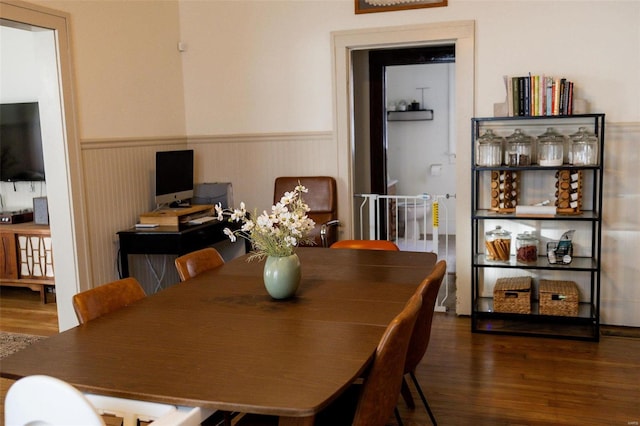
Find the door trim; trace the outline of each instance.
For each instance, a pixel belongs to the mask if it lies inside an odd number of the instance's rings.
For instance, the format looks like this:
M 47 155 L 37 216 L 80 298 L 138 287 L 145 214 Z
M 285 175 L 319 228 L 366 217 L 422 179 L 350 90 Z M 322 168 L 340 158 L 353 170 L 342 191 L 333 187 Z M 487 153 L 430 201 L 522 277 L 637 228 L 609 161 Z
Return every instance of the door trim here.
M 54 31 L 58 73 L 58 86 L 61 117 L 60 135 L 55 136 L 62 142 L 56 142 L 54 149 L 61 153 L 56 158 L 55 168 L 57 172 L 51 179 L 47 179 L 47 190 L 50 195 L 56 194 L 49 201 L 52 239 L 55 243 L 54 252 L 54 263 L 56 279 L 56 297 L 60 332 L 78 325 L 71 302 L 73 295 L 81 290 L 89 288 L 91 281 L 88 238 L 85 209 L 81 150 L 77 132 L 78 127 L 73 77 L 73 67 L 69 18 L 67 13 L 20 1 L 3 0 L 0 9 L 0 18 Z
M 464 279 L 458 279 L 458 292 L 456 312 L 463 315 L 470 313 L 470 291 L 465 291 L 463 283 L 470 282 L 463 277 L 470 277 L 470 223 L 469 214 L 470 186 L 461 183 L 471 181 L 470 168 L 470 120 L 474 116 L 475 104 L 475 74 L 474 70 L 475 58 L 475 21 L 455 21 L 420 25 L 374 28 L 335 32 L 331 34 L 332 44 L 335 134 L 337 150 L 339 212 L 344 238 L 353 237 L 353 216 L 354 210 L 353 171 L 354 121 L 353 98 L 353 71 L 351 54 L 356 50 L 450 44 L 455 44 L 456 60 L 455 80 L 456 90 L 455 130 L 457 139 L 456 178 L 460 184 L 457 189 L 456 230 L 456 255 L 457 275 Z

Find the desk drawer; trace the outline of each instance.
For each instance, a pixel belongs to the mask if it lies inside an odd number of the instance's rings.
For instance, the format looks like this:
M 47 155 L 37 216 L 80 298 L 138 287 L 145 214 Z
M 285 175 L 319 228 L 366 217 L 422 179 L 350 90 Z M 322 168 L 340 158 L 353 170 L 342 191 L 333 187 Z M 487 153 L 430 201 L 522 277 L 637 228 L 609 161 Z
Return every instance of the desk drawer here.
M 228 237 L 223 233 L 224 226 L 220 225 L 221 226 L 197 227 L 184 233 L 179 242 L 179 248 L 180 254 L 187 253 L 202 248 L 202 247 L 211 245 L 224 240 Z

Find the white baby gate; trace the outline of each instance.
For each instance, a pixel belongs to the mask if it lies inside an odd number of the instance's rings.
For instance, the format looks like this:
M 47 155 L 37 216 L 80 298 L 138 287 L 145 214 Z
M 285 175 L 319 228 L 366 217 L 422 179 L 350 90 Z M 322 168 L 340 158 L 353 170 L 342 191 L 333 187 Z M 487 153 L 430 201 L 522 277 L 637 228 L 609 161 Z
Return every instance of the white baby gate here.
M 355 196 L 361 198 L 359 232 L 358 239 L 380 239 L 392 241 L 402 250 L 413 251 L 427 251 L 434 252 L 439 258 L 443 258 L 450 264 L 448 257 L 449 247 L 448 222 L 446 204 L 439 202 L 445 199 L 455 198 L 455 195 L 448 194 L 440 195 L 433 195 L 425 193 L 413 196 L 403 195 L 358 194 Z M 448 274 L 445 274 L 444 283 L 444 297 L 436 302 L 435 310 L 439 312 L 446 312 L 445 302 L 449 295 Z M 440 222 L 440 214 L 441 206 L 444 213 L 444 255 L 440 256 L 439 244 Z M 427 241 L 427 231 L 428 225 L 432 226 L 432 241 Z

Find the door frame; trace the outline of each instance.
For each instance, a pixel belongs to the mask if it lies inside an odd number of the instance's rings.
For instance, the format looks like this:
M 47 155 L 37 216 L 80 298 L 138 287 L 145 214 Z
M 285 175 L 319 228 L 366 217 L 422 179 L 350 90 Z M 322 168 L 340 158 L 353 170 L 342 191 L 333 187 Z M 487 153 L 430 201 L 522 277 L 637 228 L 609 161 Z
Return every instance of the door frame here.
M 383 49 L 374 49 L 369 51 L 369 81 L 370 151 L 371 170 L 370 177 L 371 192 L 377 194 L 386 194 L 387 188 L 386 110 L 386 86 L 385 82 L 386 70 L 387 66 L 445 63 L 455 63 L 455 48 L 450 44 L 422 46 L 409 48 Z M 452 60 L 450 54 L 454 55 Z
M 58 73 L 57 77 L 58 93 L 49 100 L 58 103 L 61 125 L 51 137 L 53 147 L 46 148 L 45 157 L 54 162 L 54 167 L 47 167 L 47 192 L 50 196 L 48 200 L 51 233 L 54 244 L 54 262 L 59 331 L 74 327 L 77 323 L 71 301 L 73 295 L 89 287 L 90 277 L 89 246 L 84 198 L 83 174 L 81 149 L 77 131 L 78 127 L 73 76 L 72 46 L 70 38 L 70 16 L 66 13 L 21 1 L 9 0 L 1 0 L 0 19 L 53 31 L 57 60 Z
M 470 311 L 470 289 L 466 288 L 470 280 L 470 217 L 470 185 L 462 185 L 462 182 L 471 182 L 470 165 L 471 148 L 469 142 L 471 137 L 470 122 L 475 110 L 475 21 L 456 21 L 407 26 L 375 28 L 335 32 L 331 34 L 333 67 L 335 143 L 337 148 L 338 176 L 338 197 L 343 235 L 347 238 L 353 238 L 354 193 L 353 189 L 354 105 L 353 93 L 354 89 L 352 55 L 353 51 L 387 48 L 450 44 L 455 44 L 456 67 L 455 72 L 456 89 L 455 130 L 458 139 L 456 157 L 456 179 L 460 184 L 457 189 L 456 207 L 456 270 L 458 287 L 456 312 L 460 315 L 468 315 Z

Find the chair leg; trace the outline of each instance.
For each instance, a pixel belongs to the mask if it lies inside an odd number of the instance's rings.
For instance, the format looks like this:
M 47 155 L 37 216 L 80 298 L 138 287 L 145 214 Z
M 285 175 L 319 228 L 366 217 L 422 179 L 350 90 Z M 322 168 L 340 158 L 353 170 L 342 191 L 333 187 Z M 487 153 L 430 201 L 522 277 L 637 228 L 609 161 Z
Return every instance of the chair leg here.
M 401 394 L 408 408 L 413 409 L 415 408 L 415 403 L 414 403 L 412 395 L 407 382 L 406 381 L 406 380 L 404 376 L 402 380 L 401 390 Z
M 433 425 L 437 426 L 437 423 L 435 418 L 431 410 L 419 384 L 415 375 L 413 372 L 409 373 L 416 388 L 418 392 L 427 411 Z
M 398 409 L 396 405 L 394 412 L 397 422 L 399 426 L 403 426 L 403 423 Z

